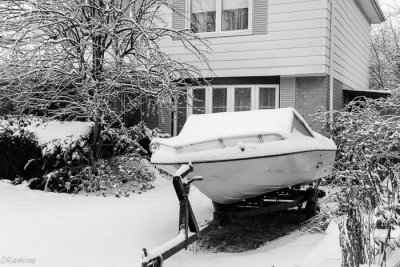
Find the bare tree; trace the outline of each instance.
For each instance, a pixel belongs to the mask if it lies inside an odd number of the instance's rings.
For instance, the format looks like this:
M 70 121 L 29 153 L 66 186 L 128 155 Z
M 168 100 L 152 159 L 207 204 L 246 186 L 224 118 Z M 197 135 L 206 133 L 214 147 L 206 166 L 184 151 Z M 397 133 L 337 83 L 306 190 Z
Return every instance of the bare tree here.
M 175 30 L 167 27 L 165 11 L 181 12 L 168 0 L 2 0 L 0 4 L 0 52 L 1 68 L 0 73 L 1 95 L 12 101 L 20 112 L 32 112 L 60 119 L 90 120 L 95 122 L 93 144 L 95 158 L 99 158 L 101 145 L 101 131 L 116 123 L 122 124 L 120 111 L 113 110 L 110 102 L 127 100 L 122 112 L 127 112 L 140 106 L 142 99 L 152 99 L 153 105 L 171 107 L 189 82 L 198 81 L 201 76 L 200 71 L 194 66 L 180 62 L 163 51 L 161 43 L 170 40 L 181 43 L 202 61 L 206 59 L 196 45 L 202 42 L 188 30 Z
M 379 90 L 392 90 L 398 87 L 400 83 L 400 16 L 399 18 L 400 10 L 395 10 L 389 16 L 387 21 L 373 30 L 371 42 L 372 44 L 371 48 L 372 52 L 370 71 L 370 87 Z

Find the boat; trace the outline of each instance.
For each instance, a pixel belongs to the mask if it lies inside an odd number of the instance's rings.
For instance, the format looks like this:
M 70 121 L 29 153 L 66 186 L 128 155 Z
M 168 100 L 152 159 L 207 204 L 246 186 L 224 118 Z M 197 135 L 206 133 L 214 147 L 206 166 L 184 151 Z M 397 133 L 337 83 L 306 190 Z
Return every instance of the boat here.
M 333 141 L 313 131 L 301 115 L 294 108 L 283 108 L 271 110 L 261 110 L 190 115 L 178 136 L 170 138 L 155 138 L 150 145 L 152 152 L 151 162 L 164 171 L 172 175 L 184 164 L 190 164 L 194 167 L 189 177 L 202 176 L 202 180 L 193 183 L 199 190 L 217 204 L 232 204 L 244 200 L 294 186 L 307 185 L 331 174 L 331 169 L 334 163 L 337 147 Z

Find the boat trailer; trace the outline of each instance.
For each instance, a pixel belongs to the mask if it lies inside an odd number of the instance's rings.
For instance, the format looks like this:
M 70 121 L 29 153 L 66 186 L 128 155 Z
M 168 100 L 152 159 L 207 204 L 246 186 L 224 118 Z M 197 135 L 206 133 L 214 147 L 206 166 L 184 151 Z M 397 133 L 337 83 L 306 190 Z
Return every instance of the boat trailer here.
M 317 211 L 317 202 L 319 197 L 323 197 L 322 191 L 318 190 L 321 180 L 317 181 L 315 186 L 306 190 L 287 189 L 250 199 L 244 200 L 238 203 L 227 205 L 218 204 L 213 202 L 215 211 L 213 215 L 213 220 L 201 227 L 198 225 L 189 200 L 189 196 L 190 186 L 192 182 L 204 180 L 200 175 L 192 178 L 185 178 L 189 173 L 193 171 L 193 167 L 191 163 L 181 165 L 174 175 L 172 181 L 180 206 L 178 227 L 179 231 L 177 236 L 164 244 L 154 249 L 148 250 L 144 247 L 143 252 L 141 267 L 162 267 L 164 261 L 171 257 L 180 251 L 186 248 L 191 244 L 212 230 L 214 226 L 224 223 L 233 218 L 247 217 L 271 213 L 290 209 L 296 207 L 301 208 L 304 202 L 307 202 L 305 209 L 305 213 L 307 217 L 311 217 L 315 215 Z

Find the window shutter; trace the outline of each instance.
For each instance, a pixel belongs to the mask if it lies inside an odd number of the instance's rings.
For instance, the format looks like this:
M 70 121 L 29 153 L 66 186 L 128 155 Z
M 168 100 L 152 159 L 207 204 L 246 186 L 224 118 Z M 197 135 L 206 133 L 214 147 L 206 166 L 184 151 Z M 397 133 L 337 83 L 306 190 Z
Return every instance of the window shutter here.
M 253 3 L 253 34 L 266 34 L 267 32 L 267 24 L 268 4 L 268 0 L 254 0 Z
M 180 30 L 184 29 L 185 27 L 185 16 L 184 18 L 185 10 L 185 1 L 187 0 L 173 0 L 173 4 L 176 9 L 178 12 L 173 11 L 172 25 L 173 29 Z

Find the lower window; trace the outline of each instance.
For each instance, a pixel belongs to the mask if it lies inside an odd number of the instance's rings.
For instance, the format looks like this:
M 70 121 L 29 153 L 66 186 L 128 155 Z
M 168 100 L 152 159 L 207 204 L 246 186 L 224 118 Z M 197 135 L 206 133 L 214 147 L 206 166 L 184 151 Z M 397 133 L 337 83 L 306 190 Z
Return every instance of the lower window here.
M 174 135 L 179 134 L 187 118 L 191 114 L 201 114 L 227 112 L 236 112 L 263 109 L 274 109 L 279 107 L 279 85 L 235 85 L 231 86 L 216 86 L 193 88 L 188 90 L 187 95 L 187 99 L 183 98 L 179 99 L 177 107 L 177 117 L 175 121 Z

